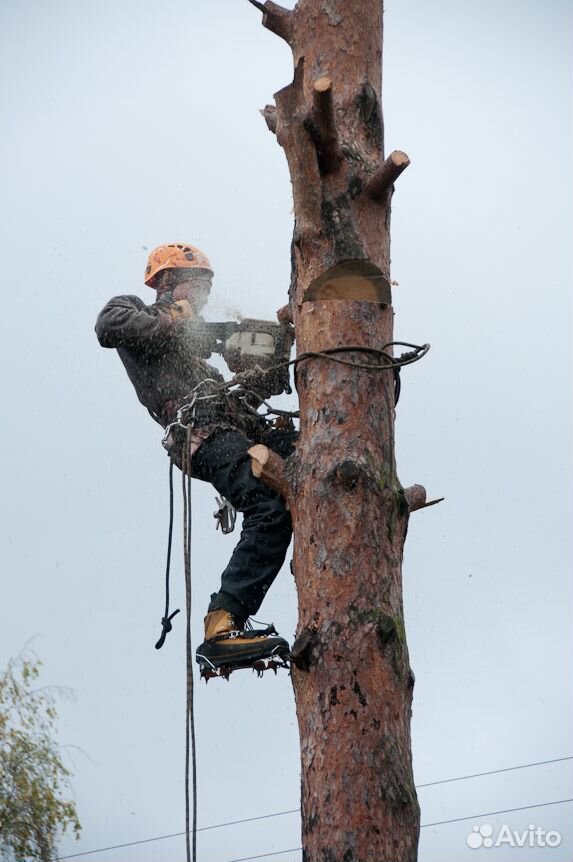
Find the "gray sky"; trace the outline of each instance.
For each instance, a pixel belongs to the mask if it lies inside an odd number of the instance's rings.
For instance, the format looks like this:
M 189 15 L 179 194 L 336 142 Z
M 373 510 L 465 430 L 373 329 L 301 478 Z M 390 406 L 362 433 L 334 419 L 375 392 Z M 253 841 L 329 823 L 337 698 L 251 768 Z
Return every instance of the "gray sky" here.
M 37 2 L 1 5 L 2 210 L 3 280 L 8 293 L 1 322 L 6 416 L 2 444 L 5 595 L 0 633 L 0 663 L 17 653 L 29 638 L 45 663 L 44 682 L 73 688 L 75 701 L 60 703 L 60 735 L 75 774 L 73 786 L 84 828 L 81 841 L 63 840 L 62 856 L 184 830 L 184 622 L 181 615 L 162 652 L 154 651 L 162 610 L 168 504 L 167 459 L 160 445 L 161 431 L 139 405 L 115 352 L 99 349 L 93 330 L 96 313 L 111 295 L 127 292 L 153 299 L 142 278 L 147 249 L 166 241 L 191 241 L 209 254 L 216 273 L 212 320 L 241 313 L 267 319 L 286 301 L 292 224 L 290 185 L 285 158 L 257 112 L 293 77 L 288 47 L 259 25 L 260 14 L 245 0 Z M 404 561 L 407 632 L 416 683 L 413 719 L 414 770 L 418 784 L 572 755 L 571 698 L 571 4 L 562 1 L 388 2 L 385 16 L 384 105 L 387 151 L 404 148 L 412 159 L 393 200 L 392 259 L 397 338 L 433 346 L 425 361 L 405 370 L 397 423 L 398 468 L 403 485 L 420 482 L 447 502 L 412 516 Z M 286 673 L 258 680 L 246 672 L 196 688 L 200 827 L 294 809 L 299 803 L 298 739 L 291 684 Z M 420 862 L 504 861 L 567 862 L 573 853 L 571 803 L 423 828 Z M 424 824 L 573 797 L 570 761 L 419 789 Z M 197 482 L 193 494 L 193 638 L 200 643 L 204 610 L 236 538 L 215 534 L 213 490 Z M 299 817 L 292 814 L 199 834 L 199 862 L 217 862 L 300 847 Z M 563 832 L 560 848 L 469 849 L 465 837 L 480 822 L 522 831 L 532 825 Z M 287 566 L 258 614 L 291 639 L 296 625 L 296 596 Z M 183 837 L 82 857 L 107 862 L 181 862 L 185 857 Z M 184 605 L 181 553 L 175 552 L 172 607 Z M 272 856 L 279 862 L 299 862 L 299 852 Z

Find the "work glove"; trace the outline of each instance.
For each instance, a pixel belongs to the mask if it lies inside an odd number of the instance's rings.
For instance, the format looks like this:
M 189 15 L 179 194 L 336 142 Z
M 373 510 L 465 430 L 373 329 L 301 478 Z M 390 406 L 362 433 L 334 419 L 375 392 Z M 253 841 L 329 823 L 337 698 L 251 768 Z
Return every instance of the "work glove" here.
M 167 291 L 162 291 L 155 303 L 157 310 L 167 315 L 174 321 L 185 319 L 192 319 L 196 316 L 190 302 L 186 299 L 174 300 L 172 293 Z
M 173 321 L 193 319 L 196 316 L 189 301 L 185 299 L 174 301 L 161 304 L 161 310 L 167 313 Z

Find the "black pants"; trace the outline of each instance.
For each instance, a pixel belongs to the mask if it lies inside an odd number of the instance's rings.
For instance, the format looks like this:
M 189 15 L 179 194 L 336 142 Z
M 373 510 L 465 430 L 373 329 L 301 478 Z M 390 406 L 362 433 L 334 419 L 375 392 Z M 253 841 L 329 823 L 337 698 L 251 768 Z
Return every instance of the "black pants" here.
M 223 431 L 207 439 L 194 454 L 191 464 L 191 476 L 211 483 L 243 516 L 241 536 L 223 573 L 219 592 L 212 594 L 209 611 L 222 608 L 229 611 L 241 621 L 256 613 L 284 561 L 292 533 L 291 519 L 283 498 L 253 475 L 247 449 L 254 445 L 250 439 L 237 431 Z M 292 453 L 298 432 L 268 431 L 261 442 L 285 458 Z

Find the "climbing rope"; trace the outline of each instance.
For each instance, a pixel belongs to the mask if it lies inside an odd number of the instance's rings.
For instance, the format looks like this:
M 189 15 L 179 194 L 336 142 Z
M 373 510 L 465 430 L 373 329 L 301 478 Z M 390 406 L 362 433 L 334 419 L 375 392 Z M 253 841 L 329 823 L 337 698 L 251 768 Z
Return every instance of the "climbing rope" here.
M 182 467 L 184 559 L 186 606 L 187 615 L 186 628 L 186 718 L 185 787 L 186 831 L 186 846 L 187 862 L 196 862 L 197 826 L 197 778 L 194 709 L 194 692 L 192 654 L 191 625 L 192 596 L 191 591 L 191 528 L 192 524 L 191 493 L 191 465 L 190 450 L 192 425 L 189 425 L 183 450 Z M 190 766 L 192 774 L 192 819 L 190 813 L 191 804 L 190 797 Z
M 386 344 L 381 348 L 374 348 L 356 345 L 351 345 L 329 348 L 319 351 L 307 351 L 300 354 L 288 364 L 296 364 L 309 358 L 327 358 L 332 361 L 358 368 L 370 370 L 379 370 L 399 368 L 417 361 L 427 354 L 430 348 L 430 344 L 419 345 L 403 342 L 394 341 Z M 359 363 L 334 357 L 332 354 L 341 352 L 361 352 L 382 357 L 387 362 L 378 365 Z M 396 358 L 385 351 L 392 346 L 405 346 L 413 349 Z
M 285 367 L 294 366 L 310 358 L 321 358 L 350 367 L 372 371 L 385 370 L 392 370 L 394 375 L 394 403 L 397 404 L 401 388 L 399 372 L 401 368 L 418 361 L 426 355 L 430 348 L 429 344 L 418 345 L 406 342 L 394 341 L 386 343 L 382 348 L 375 348 L 358 345 L 350 345 L 328 348 L 321 351 L 305 351 L 292 360 L 286 360 L 266 369 L 257 368 L 237 373 L 229 381 L 221 383 L 210 378 L 201 381 L 193 389 L 185 402 L 178 409 L 175 421 L 166 427 L 163 440 L 164 446 L 174 426 L 186 428 L 193 422 L 194 411 L 198 402 L 217 399 L 224 395 L 231 397 L 239 397 L 244 408 L 264 421 L 270 414 L 280 417 L 298 417 L 301 412 L 276 409 L 249 386 L 277 370 Z M 357 352 L 379 357 L 385 361 L 377 364 L 356 362 L 333 355 L 342 352 Z M 394 357 L 386 350 L 396 346 L 412 348 L 398 357 Z M 200 396 L 199 391 L 206 384 L 210 384 L 210 393 Z M 247 402 L 248 396 L 254 396 L 258 402 L 257 408 Z M 257 412 L 264 405 L 266 413 Z M 239 388 L 233 392 L 234 386 Z
M 182 453 L 183 529 L 183 542 L 186 606 L 186 669 L 185 790 L 186 846 L 187 862 L 196 862 L 197 828 L 197 777 L 194 711 L 194 696 L 191 627 L 192 594 L 191 589 L 191 468 L 190 451 L 192 424 L 184 425 L 181 421 L 181 413 L 186 405 L 178 413 L 178 424 L 186 428 L 186 438 Z M 169 481 L 169 523 L 165 586 L 165 611 L 162 621 L 162 633 L 155 646 L 159 650 L 163 645 L 167 635 L 172 629 L 172 619 L 179 612 L 179 608 L 169 615 L 169 582 L 171 560 L 174 514 L 173 471 L 173 460 L 170 458 Z M 190 771 L 192 778 L 192 794 L 190 788 Z
M 240 387 L 246 395 L 257 395 L 256 391 L 248 389 L 249 384 L 278 369 L 289 366 L 296 366 L 301 362 L 311 358 L 321 358 L 351 367 L 373 371 L 384 370 L 392 370 L 394 375 L 394 404 L 398 404 L 401 388 L 400 369 L 421 359 L 429 352 L 430 344 L 418 345 L 406 342 L 394 341 L 386 343 L 382 348 L 374 348 L 357 345 L 351 345 L 329 348 L 319 351 L 307 351 L 298 355 L 295 359 L 279 363 L 267 369 L 251 370 L 238 373 L 226 383 L 218 385 L 221 390 L 230 390 L 236 386 Z M 241 398 L 246 409 L 255 414 L 264 418 L 270 415 L 289 417 L 299 417 L 300 411 L 290 411 L 277 409 L 259 396 L 260 403 L 266 407 L 266 413 L 262 414 Z M 378 364 L 358 362 L 341 358 L 332 354 L 342 352 L 360 352 L 379 357 L 385 361 Z M 398 357 L 393 357 L 387 350 L 396 346 L 412 348 Z
M 173 531 L 174 509 L 173 478 L 173 461 L 170 459 L 169 476 L 169 520 L 165 582 L 165 611 L 161 621 L 162 631 L 159 639 L 155 645 L 155 649 L 161 649 L 164 644 L 167 635 L 172 629 L 172 619 L 181 611 L 177 608 L 173 613 L 169 614 L 170 587 L 169 588 Z

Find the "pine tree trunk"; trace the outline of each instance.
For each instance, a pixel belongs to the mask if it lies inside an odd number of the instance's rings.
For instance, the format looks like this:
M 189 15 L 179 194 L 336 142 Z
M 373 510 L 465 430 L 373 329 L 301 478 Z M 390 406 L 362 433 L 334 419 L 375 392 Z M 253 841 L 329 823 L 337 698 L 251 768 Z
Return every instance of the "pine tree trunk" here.
M 355 368 L 319 357 L 303 359 L 295 371 L 300 406 L 300 442 L 288 468 L 289 499 L 294 525 L 294 569 L 299 601 L 299 623 L 295 642 L 293 676 L 301 744 L 302 780 L 303 858 L 307 862 L 411 862 L 416 859 L 420 814 L 412 775 L 410 721 L 413 681 L 406 645 L 402 603 L 401 567 L 409 508 L 396 474 L 394 454 L 394 392 L 392 371 Z M 276 107 L 266 107 L 264 117 L 287 155 L 293 187 L 295 219 L 290 307 L 296 330 L 297 354 L 347 345 L 382 349 L 392 338 L 393 316 L 389 293 L 389 219 L 394 180 L 409 161 L 403 153 L 394 153 L 384 162 L 381 96 L 382 0 L 301 0 L 292 12 L 271 3 L 252 2 L 263 11 L 263 24 L 292 45 L 295 69 L 294 82 L 275 95 Z M 352 350 L 334 356 L 361 365 L 381 364 L 378 356 Z

